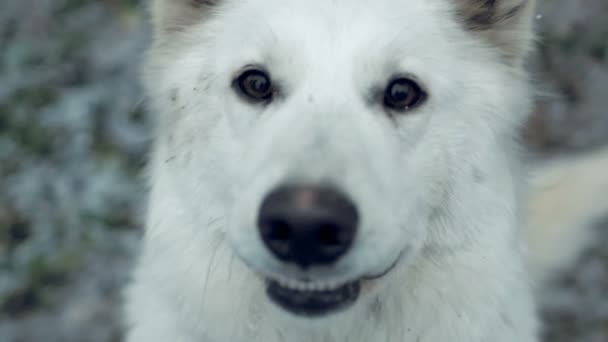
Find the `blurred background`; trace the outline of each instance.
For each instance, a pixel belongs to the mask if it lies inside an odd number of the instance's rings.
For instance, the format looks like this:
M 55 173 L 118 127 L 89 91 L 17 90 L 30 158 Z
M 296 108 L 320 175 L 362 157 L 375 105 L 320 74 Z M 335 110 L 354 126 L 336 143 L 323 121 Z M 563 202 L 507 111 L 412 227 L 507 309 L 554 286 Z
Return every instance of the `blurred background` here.
M 151 116 L 143 110 L 143 97 L 138 81 L 142 53 L 148 42 L 148 28 L 140 0 L 0 0 L 0 342 L 96 342 L 121 341 L 120 289 L 128 279 L 142 229 L 140 220 L 145 193 L 140 174 L 150 141 Z M 538 50 L 530 64 L 539 91 L 536 108 L 524 135 L 531 157 L 542 158 L 562 153 L 580 153 L 608 142 L 608 0 L 542 0 L 536 19 L 541 38 Z M 546 342 L 608 342 L 608 248 L 608 223 L 597 223 L 600 238 L 541 298 L 547 329 L 544 337 Z

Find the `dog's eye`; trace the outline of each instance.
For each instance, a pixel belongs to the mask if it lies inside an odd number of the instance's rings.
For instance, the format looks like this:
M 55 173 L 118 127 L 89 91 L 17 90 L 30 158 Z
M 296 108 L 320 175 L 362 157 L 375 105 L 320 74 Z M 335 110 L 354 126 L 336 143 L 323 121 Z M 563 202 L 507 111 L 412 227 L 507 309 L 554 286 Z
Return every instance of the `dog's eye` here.
M 257 69 L 249 69 L 240 74 L 236 80 L 236 85 L 241 94 L 251 100 L 258 102 L 266 101 L 271 99 L 273 92 L 272 82 L 269 75 L 265 71 Z
M 416 82 L 408 78 L 398 78 L 391 81 L 385 90 L 384 99 L 384 105 L 388 108 L 397 111 L 408 111 L 420 105 L 426 99 L 426 94 Z

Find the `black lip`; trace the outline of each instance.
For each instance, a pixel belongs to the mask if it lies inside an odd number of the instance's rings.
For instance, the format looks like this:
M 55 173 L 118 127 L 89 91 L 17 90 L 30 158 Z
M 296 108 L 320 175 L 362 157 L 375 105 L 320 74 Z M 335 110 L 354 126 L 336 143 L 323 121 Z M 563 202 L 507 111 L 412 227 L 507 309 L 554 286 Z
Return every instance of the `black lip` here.
M 363 278 L 366 280 L 373 280 L 381 278 L 385 276 L 389 273 L 394 269 L 396 268 L 396 267 L 399 263 L 401 259 L 401 254 L 400 257 L 397 259 L 395 261 L 390 267 L 381 273 L 376 275 L 370 275 Z
M 334 290 L 318 291 L 301 291 L 287 288 L 274 281 L 268 281 L 266 292 L 270 299 L 280 307 L 293 314 L 298 316 L 319 317 L 338 312 L 347 308 L 356 302 L 359 296 L 361 286 L 359 281 L 350 283 Z

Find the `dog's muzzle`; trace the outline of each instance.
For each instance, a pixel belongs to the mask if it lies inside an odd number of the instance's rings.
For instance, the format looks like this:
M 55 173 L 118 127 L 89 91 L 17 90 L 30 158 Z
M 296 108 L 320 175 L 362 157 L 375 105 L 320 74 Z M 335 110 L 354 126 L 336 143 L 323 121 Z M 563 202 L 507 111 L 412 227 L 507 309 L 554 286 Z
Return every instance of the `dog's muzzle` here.
M 320 317 L 347 309 L 358 300 L 363 285 L 387 274 L 399 263 L 401 256 L 383 272 L 369 275 L 360 278 L 340 281 L 319 280 L 309 276 L 318 268 L 330 269 L 352 249 L 358 229 L 359 215 L 357 208 L 347 196 L 331 187 L 303 185 L 291 185 L 278 188 L 265 197 L 260 208 L 257 223 L 260 237 L 269 252 L 288 267 L 301 270 L 301 277 L 278 274 L 271 276 L 266 275 L 266 292 L 271 301 L 280 307 L 297 316 Z
M 346 195 L 329 187 L 301 185 L 282 186 L 273 191 L 263 200 L 258 217 L 258 226 L 260 235 L 267 249 L 282 262 L 295 265 L 304 272 L 314 267 L 328 267 L 340 260 L 351 249 L 356 235 L 359 217 L 356 207 Z M 267 295 L 279 306 L 295 314 L 301 315 L 316 316 L 337 311 L 346 307 L 355 302 L 360 292 L 360 283 L 356 282 L 341 285 L 317 283 L 282 282 L 268 280 Z

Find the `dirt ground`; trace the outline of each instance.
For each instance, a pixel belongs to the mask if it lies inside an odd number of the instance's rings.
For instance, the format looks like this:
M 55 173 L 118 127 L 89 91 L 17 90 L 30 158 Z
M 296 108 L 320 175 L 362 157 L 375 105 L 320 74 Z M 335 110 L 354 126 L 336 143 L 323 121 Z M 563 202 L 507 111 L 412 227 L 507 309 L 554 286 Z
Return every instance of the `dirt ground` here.
M 141 204 L 145 193 L 140 176 L 150 141 L 151 115 L 145 111 L 138 76 L 142 53 L 148 42 L 146 20 L 138 0 L 1 0 L 0 5 L 0 342 L 98 342 L 121 341 L 120 290 L 128 279 L 141 232 Z M 538 11 L 537 24 L 541 37 L 538 50 L 530 65 L 539 90 L 536 110 L 524 135 L 533 158 L 562 153 L 576 153 L 608 143 L 608 0 L 543 0 Z M 545 342 L 608 342 L 608 248 L 608 223 L 598 222 L 599 239 L 541 298 L 546 325 Z

